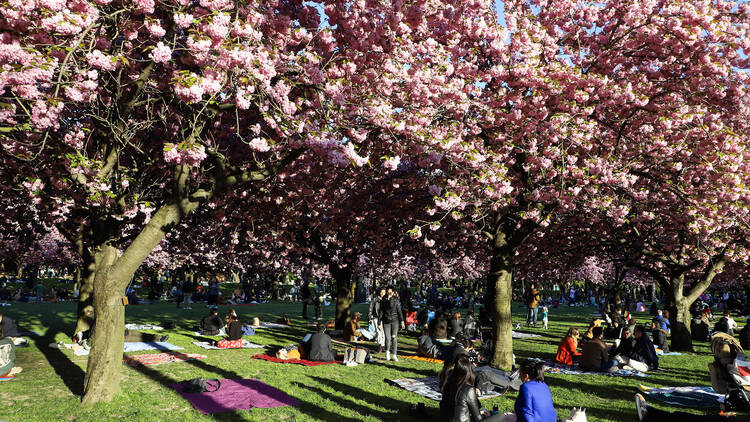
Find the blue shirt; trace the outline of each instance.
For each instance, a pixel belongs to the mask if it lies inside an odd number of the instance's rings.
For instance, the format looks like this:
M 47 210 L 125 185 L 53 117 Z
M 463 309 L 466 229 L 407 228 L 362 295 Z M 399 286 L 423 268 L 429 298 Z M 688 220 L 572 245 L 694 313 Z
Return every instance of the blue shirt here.
M 669 334 L 671 330 L 670 329 L 670 321 L 666 318 L 660 315 L 658 321 L 660 325 L 660 329 L 664 330 L 665 331 Z
M 556 412 L 553 406 L 552 396 L 548 386 L 544 382 L 538 381 L 529 381 L 522 384 L 514 406 L 517 422 L 557 422 L 557 417 Z

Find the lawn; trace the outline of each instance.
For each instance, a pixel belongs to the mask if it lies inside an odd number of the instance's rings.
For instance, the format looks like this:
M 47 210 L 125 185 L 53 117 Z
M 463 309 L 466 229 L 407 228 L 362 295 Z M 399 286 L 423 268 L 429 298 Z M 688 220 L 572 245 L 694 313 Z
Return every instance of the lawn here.
M 207 310 L 205 305 L 194 304 L 190 310 L 178 309 L 171 303 L 126 307 L 126 321 L 134 323 L 157 323 L 174 320 L 177 328 L 163 332 L 170 335 L 169 341 L 185 348 L 183 352 L 207 354 L 207 359 L 136 368 L 123 364 L 121 391 L 113 402 L 85 408 L 78 404 L 87 357 L 75 357 L 71 351 L 48 348 L 49 344 L 62 340 L 69 342 L 69 332 L 74 322 L 75 303 L 15 304 L 0 311 L 16 320 L 20 328 L 39 331 L 43 336 L 30 338 L 30 347 L 17 349 L 16 365 L 24 368 L 15 380 L 0 383 L 0 421 L 94 421 L 124 419 L 143 421 L 186 421 L 230 420 L 275 421 L 295 420 L 410 421 L 409 408 L 412 403 L 424 402 L 431 414 L 437 416 L 439 403 L 385 384 L 384 379 L 431 376 L 439 371 L 440 365 L 405 359 L 395 362 L 386 362 L 383 357 L 373 364 L 354 367 L 331 365 L 312 367 L 276 364 L 249 358 L 262 349 L 214 351 L 201 349 L 191 344 L 195 326 Z M 586 407 L 589 421 L 635 421 L 633 398 L 638 383 L 655 386 L 710 385 L 707 363 L 712 360 L 706 343 L 699 343 L 696 354 L 662 357 L 660 362 L 665 371 L 651 374 L 650 378 L 622 378 L 602 376 L 572 376 L 551 374 L 547 378 L 560 419 L 566 417 L 572 407 Z M 299 406 L 243 411 L 210 415 L 202 415 L 168 385 L 195 377 L 218 378 L 255 378 L 280 389 L 302 402 Z M 553 358 L 560 338 L 570 325 L 585 328 L 594 308 L 562 308 L 550 310 L 550 330 L 531 329 L 543 337 L 514 341 L 516 358 L 534 357 Z M 252 306 L 236 306 L 242 321 L 257 316 L 263 321 L 272 321 L 281 316 L 293 317 L 291 329 L 258 329 L 250 340 L 271 347 L 296 343 L 309 329 L 299 316 L 301 306 L 287 303 L 274 303 Z M 497 405 L 501 411 L 511 411 L 517 393 L 511 392 L 504 396 L 482 402 L 487 409 Z M 416 349 L 416 336 L 401 333 L 399 352 L 410 353 Z M 333 318 L 334 306 L 324 307 L 324 318 Z M 523 310 L 514 306 L 515 321 L 522 322 Z M 357 305 L 354 309 L 366 315 L 367 305 Z M 228 306 L 220 306 L 220 314 L 225 314 Z M 648 319 L 646 315 L 636 315 L 641 322 Z

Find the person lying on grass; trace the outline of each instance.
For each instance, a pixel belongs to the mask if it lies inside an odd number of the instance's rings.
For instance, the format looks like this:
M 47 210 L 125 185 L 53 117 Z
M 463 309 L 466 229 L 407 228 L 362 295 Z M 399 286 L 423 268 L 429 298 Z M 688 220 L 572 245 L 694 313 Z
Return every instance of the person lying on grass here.
M 422 335 L 418 338 L 418 356 L 439 359 L 445 359 L 445 354 L 447 347 L 443 345 L 432 337 L 428 329 L 424 328 L 422 331 Z

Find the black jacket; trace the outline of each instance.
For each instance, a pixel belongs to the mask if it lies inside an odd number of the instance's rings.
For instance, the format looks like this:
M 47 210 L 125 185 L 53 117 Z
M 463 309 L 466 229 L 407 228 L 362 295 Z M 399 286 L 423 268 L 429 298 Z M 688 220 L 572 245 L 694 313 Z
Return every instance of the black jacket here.
M 394 322 L 401 323 L 403 319 L 399 298 L 393 296 L 389 298 L 383 298 L 381 302 L 381 306 L 380 315 L 379 321 L 383 321 L 383 323 L 389 323 Z
M 329 335 L 325 333 L 314 333 L 309 340 L 307 348 L 309 351 L 307 354 L 307 359 L 312 361 L 331 362 L 335 360 L 332 349 L 331 339 Z
M 448 335 L 452 337 L 455 337 L 458 333 L 463 331 L 463 324 L 464 326 L 463 320 L 459 319 L 457 320 L 453 318 L 451 318 L 448 322 Z
M 227 328 L 228 340 L 237 340 L 242 338 L 243 334 L 242 327 L 242 323 L 238 321 L 234 321 L 229 324 Z
M 18 337 L 17 327 L 15 323 L 12 319 L 5 315 L 3 315 L 0 324 L 0 338 L 11 337 Z
M 201 324 L 201 329 L 204 331 L 214 332 L 218 332 L 224 325 L 224 321 L 217 315 L 209 314 L 202 319 Z
M 653 343 L 645 332 L 640 339 L 636 340 L 632 351 L 629 357 L 633 359 L 647 364 L 652 369 L 658 369 L 658 360 Z
M 626 339 L 622 339 L 620 343 L 610 355 L 611 358 L 618 355 L 628 357 L 633 353 L 635 343 L 635 339 L 631 337 L 632 338 Z
M 370 304 L 368 315 L 369 319 L 371 319 L 380 318 L 381 308 L 381 301 L 380 297 L 375 296 L 377 297 L 373 298 Z
M 457 395 L 454 395 L 450 388 L 447 388 L 442 397 L 440 404 L 441 420 L 452 422 L 477 422 L 483 419 L 480 411 L 481 407 L 473 385 L 465 384 L 460 389 Z

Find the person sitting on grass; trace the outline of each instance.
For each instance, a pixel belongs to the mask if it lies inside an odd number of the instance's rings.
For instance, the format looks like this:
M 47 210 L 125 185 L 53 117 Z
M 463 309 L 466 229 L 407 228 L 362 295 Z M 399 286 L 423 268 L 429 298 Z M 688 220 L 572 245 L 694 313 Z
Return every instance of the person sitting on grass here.
M 446 347 L 432 337 L 428 329 L 424 328 L 422 331 L 422 335 L 418 338 L 418 356 L 419 356 L 437 359 L 444 359 L 445 351 Z
M 661 328 L 660 320 L 654 319 L 651 325 L 651 329 L 654 342 L 657 348 L 661 349 L 665 353 L 669 353 L 669 347 L 667 337 L 667 332 Z
M 308 360 L 324 362 L 331 362 L 335 360 L 335 358 L 333 353 L 331 339 L 329 335 L 325 333 L 326 329 L 326 324 L 320 321 L 317 325 L 317 332 L 310 337 L 305 348 Z
M 216 307 L 212 307 L 208 315 L 203 318 L 201 322 L 201 335 L 208 335 L 212 336 L 219 335 L 221 329 L 225 326 L 224 322 L 218 315 L 218 310 Z
M 567 365 L 573 365 L 573 359 L 581 355 L 581 353 L 577 351 L 577 345 L 579 334 L 577 327 L 570 327 L 567 334 L 561 341 L 558 347 L 557 353 L 555 358 L 555 362 Z
M 604 372 L 614 372 L 617 368 L 618 362 L 615 360 L 610 360 L 607 345 L 602 341 L 603 331 L 603 327 L 595 327 L 593 330 L 593 339 L 587 341 L 583 348 L 582 355 L 580 359 L 580 364 L 581 368 L 589 371 Z
M 11 318 L 0 313 L 0 339 L 5 338 L 11 338 L 13 341 L 15 337 L 19 337 L 17 329 L 15 322 Z
M 610 353 L 610 357 L 614 358 L 619 355 L 624 356 L 630 356 L 634 348 L 635 340 L 628 329 L 622 331 L 622 336 L 619 343 L 615 349 Z
M 360 326 L 361 314 L 358 312 L 356 312 L 344 329 L 344 337 L 348 339 L 348 341 L 357 341 L 359 337 L 363 336 Z
M 453 313 L 451 318 L 448 322 L 448 337 L 455 337 L 459 333 L 463 331 L 463 327 L 464 323 L 461 318 L 461 313 L 457 311 Z
M 543 363 L 534 361 L 524 361 L 520 367 L 520 376 L 523 383 L 514 405 L 515 413 L 493 414 L 482 408 L 477 396 L 473 366 L 467 357 L 460 357 L 456 363 L 454 368 L 442 390 L 443 395 L 440 404 L 440 411 L 443 420 L 462 422 L 557 422 L 557 415 L 553 405 L 551 393 L 548 387 L 544 382 L 543 371 Z
M 231 309 L 228 313 L 226 317 L 226 331 L 228 336 L 226 340 L 240 340 L 243 334 L 242 329 L 242 325 L 235 310 Z
M 646 372 L 650 369 L 654 370 L 658 370 L 659 363 L 653 343 L 645 333 L 645 329 L 643 325 L 638 325 L 635 329 L 634 334 L 635 342 L 632 350 L 629 355 L 618 355 L 616 359 L 622 369 L 633 369 L 642 372 Z
M 470 339 L 476 339 L 480 338 L 480 331 L 476 320 L 474 317 L 474 310 L 469 310 L 464 321 L 463 331 L 465 336 Z

